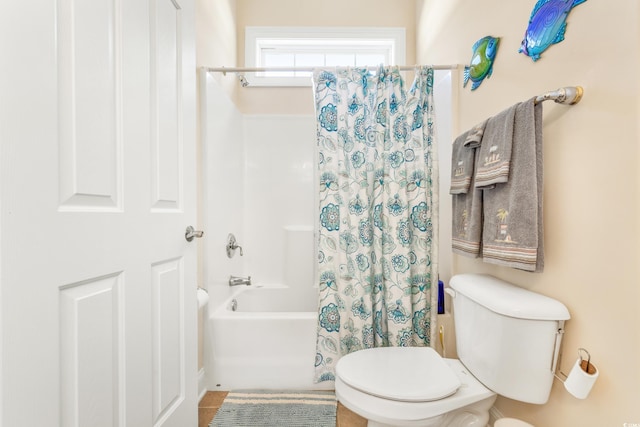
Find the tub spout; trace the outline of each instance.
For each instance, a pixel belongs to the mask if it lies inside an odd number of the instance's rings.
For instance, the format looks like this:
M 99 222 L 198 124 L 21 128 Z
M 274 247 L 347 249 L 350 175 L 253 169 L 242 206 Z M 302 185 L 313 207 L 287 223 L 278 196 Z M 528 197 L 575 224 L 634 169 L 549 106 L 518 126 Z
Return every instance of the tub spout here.
M 232 274 L 229 279 L 229 286 L 233 286 L 244 285 L 250 286 L 251 284 L 251 276 L 245 277 L 233 276 Z

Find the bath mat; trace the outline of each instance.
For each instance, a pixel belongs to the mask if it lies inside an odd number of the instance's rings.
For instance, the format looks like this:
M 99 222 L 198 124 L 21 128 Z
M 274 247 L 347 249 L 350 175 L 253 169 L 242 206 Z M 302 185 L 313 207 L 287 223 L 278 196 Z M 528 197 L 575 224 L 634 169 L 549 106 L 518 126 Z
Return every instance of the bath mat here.
M 229 391 L 209 427 L 336 427 L 336 400 L 334 391 L 266 390 Z

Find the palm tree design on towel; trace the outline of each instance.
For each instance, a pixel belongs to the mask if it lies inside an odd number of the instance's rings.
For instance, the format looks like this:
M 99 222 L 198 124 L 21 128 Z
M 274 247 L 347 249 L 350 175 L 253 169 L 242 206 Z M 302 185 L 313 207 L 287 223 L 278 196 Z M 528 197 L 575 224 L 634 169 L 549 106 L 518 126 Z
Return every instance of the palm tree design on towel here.
M 458 229 L 459 227 L 459 234 L 458 232 L 459 237 L 466 237 L 468 229 L 468 210 L 464 209 L 461 214 L 462 221 L 460 223 Z
M 502 209 L 498 209 L 497 214 L 498 221 L 497 228 L 497 235 L 495 241 L 497 242 L 518 243 L 511 239 L 511 237 L 508 233 L 508 228 L 507 219 L 510 213 L 506 209 L 500 208 Z

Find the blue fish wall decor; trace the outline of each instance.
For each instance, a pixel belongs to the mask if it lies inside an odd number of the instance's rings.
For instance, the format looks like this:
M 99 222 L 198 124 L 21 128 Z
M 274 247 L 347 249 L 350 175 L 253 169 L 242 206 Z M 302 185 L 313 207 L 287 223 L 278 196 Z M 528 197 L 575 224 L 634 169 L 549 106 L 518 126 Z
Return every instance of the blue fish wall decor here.
M 497 52 L 500 39 L 491 36 L 487 36 L 476 41 L 472 48 L 472 57 L 469 66 L 465 66 L 464 71 L 464 80 L 463 87 L 465 87 L 470 79 L 472 82 L 471 90 L 475 90 L 482 82 L 485 78 L 491 76 L 493 69 L 493 65 Z
M 587 0 L 538 0 L 532 12 L 526 32 L 519 51 L 530 57 L 533 61 L 537 61 L 540 57 L 541 53 L 553 44 L 559 43 L 564 40 L 567 25 L 566 20 L 569 13 L 574 7 L 585 2 Z

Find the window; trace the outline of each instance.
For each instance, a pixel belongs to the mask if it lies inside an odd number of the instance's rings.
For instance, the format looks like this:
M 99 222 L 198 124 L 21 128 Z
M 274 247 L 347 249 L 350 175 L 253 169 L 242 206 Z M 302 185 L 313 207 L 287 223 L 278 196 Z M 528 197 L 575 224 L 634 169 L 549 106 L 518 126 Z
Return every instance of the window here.
M 352 66 L 398 65 L 405 63 L 405 30 L 401 28 L 347 28 L 341 27 L 303 28 L 281 27 L 247 27 L 245 33 L 245 66 L 250 68 L 257 67 L 287 67 Z M 307 86 L 311 85 L 310 72 L 277 71 L 256 73 L 247 77 L 252 86 Z

